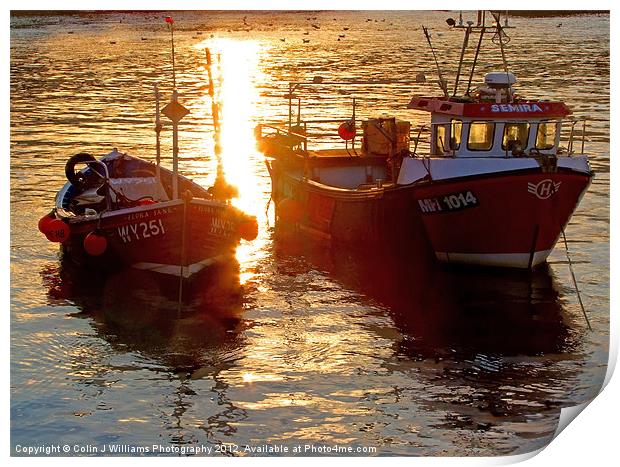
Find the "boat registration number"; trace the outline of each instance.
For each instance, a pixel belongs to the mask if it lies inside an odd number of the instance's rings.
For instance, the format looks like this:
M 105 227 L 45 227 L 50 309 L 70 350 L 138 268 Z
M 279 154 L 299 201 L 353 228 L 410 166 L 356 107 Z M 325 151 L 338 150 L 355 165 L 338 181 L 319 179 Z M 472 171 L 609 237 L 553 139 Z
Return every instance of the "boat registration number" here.
M 125 225 L 118 227 L 118 233 L 125 244 L 133 241 L 154 237 L 165 234 L 165 230 L 161 219 L 154 219 L 147 222 L 142 222 Z
M 431 213 L 438 212 L 455 211 L 477 206 L 479 205 L 478 198 L 469 190 L 455 193 L 451 193 L 435 198 L 427 198 L 418 200 L 419 207 L 423 213 Z

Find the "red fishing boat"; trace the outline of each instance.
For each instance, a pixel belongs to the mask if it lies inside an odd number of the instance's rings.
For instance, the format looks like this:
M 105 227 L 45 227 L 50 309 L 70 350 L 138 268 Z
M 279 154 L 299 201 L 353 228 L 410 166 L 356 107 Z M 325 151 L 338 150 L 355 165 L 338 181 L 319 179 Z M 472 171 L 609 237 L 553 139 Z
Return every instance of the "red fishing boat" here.
M 428 247 L 419 216 L 405 215 L 415 210 L 414 200 L 411 194 L 411 186 L 403 186 L 396 183 L 400 162 L 404 154 L 409 154 L 409 123 L 388 117 L 369 118 L 359 122 L 355 118 L 355 100 L 353 100 L 353 117 L 346 119 L 299 120 L 280 126 L 267 124 L 257 127 L 258 145 L 267 157 L 265 161 L 272 180 L 272 199 L 275 204 L 276 226 L 288 233 L 295 232 L 323 242 L 327 245 L 343 245 L 356 249 L 374 248 L 380 244 L 395 246 L 406 244 L 424 252 Z M 329 131 L 330 124 L 337 124 L 340 143 L 333 144 L 334 133 Z M 312 131 L 318 140 L 315 147 L 309 147 L 307 134 Z M 362 144 L 356 147 L 355 140 L 359 125 L 363 136 Z M 319 84 L 310 82 L 292 84 L 296 88 Z
M 219 199 L 210 191 L 177 174 L 177 186 L 174 190 L 175 173 L 150 162 L 114 151 L 98 160 L 87 154 L 80 154 L 69 159 L 66 167 L 70 181 L 58 192 L 54 210 L 40 220 L 39 227 L 49 240 L 60 243 L 64 253 L 77 262 L 107 269 L 114 269 L 130 266 L 160 273 L 188 277 L 217 262 L 228 260 L 234 253 L 240 238 L 253 239 L 256 235 L 256 219 L 240 211 L 225 200 Z M 75 175 L 73 167 L 79 161 L 89 165 Z
M 257 223 L 255 217 L 244 214 L 229 202 L 233 191 L 225 182 L 220 168 L 214 185 L 208 190 L 178 174 L 178 123 L 189 111 L 179 102 L 176 89 L 172 92 L 172 100 L 160 111 L 173 122 L 173 170 L 168 170 L 160 165 L 160 150 L 159 137 L 163 126 L 160 122 L 159 93 L 155 86 L 156 106 L 156 164 L 115 150 L 99 159 L 85 153 L 77 154 L 68 160 L 65 170 L 68 181 L 57 194 L 54 209 L 39 221 L 39 229 L 51 241 L 60 243 L 63 253 L 80 264 L 90 264 L 102 269 L 117 269 L 129 266 L 158 273 L 189 277 L 215 263 L 228 260 L 233 256 L 241 238 L 252 240 L 257 236 Z M 214 118 L 217 131 L 217 105 L 214 100 Z M 210 69 L 210 56 L 207 50 L 207 61 Z M 167 17 L 166 22 L 172 26 L 172 20 Z M 77 165 L 86 166 L 76 172 Z
M 520 97 L 514 91 L 515 77 L 508 69 L 504 58 L 504 70 L 486 74 L 483 85 L 473 90 L 470 86 L 483 37 L 491 33 L 505 58 L 504 45 L 508 38 L 498 13 L 492 13 L 495 23 L 486 27 L 484 17 L 479 15 L 477 25 L 448 20 L 449 24 L 466 32 L 453 92 L 451 96 L 439 71 L 443 93 L 441 97 L 413 97 L 408 108 L 430 113 L 430 149 L 427 154 L 415 153 L 403 160 L 398 179 L 398 184 L 415 186 L 413 194 L 427 234 L 437 257 L 441 262 L 524 268 L 531 268 L 545 261 L 563 232 L 593 176 L 584 148 L 585 121 L 570 118 L 571 111 L 564 103 Z M 465 94 L 458 95 L 459 78 L 468 39 L 475 31 L 480 35 Z M 430 36 L 425 28 L 430 45 Z
M 430 113 L 430 124 L 412 132 L 410 123 L 384 116 L 357 121 L 355 99 L 351 116 L 339 119 L 302 120 L 300 100 L 297 106 L 297 120 L 293 118 L 295 93 L 309 85 L 367 85 L 373 83 L 333 83 L 316 76 L 311 82 L 290 84 L 288 92 L 289 118 L 285 125 L 264 124 L 257 128 L 257 137 L 272 179 L 272 198 L 276 205 L 276 220 L 302 232 L 331 242 L 366 248 L 382 244 L 392 244 L 421 253 L 427 248 L 442 262 L 521 268 L 531 268 L 545 261 L 564 230 L 593 176 L 584 148 L 585 120 L 572 119 L 570 109 L 562 102 L 522 98 L 514 92 L 516 78 L 508 69 L 504 59 L 504 70 L 486 74 L 482 85 L 474 89 L 472 82 L 482 43 L 486 35 L 492 35 L 492 42 L 499 44 L 503 59 L 508 20 L 493 12 L 494 22 L 488 26 L 484 13 L 479 13 L 478 23 L 448 20 L 450 27 L 466 31 L 452 95 L 442 74 L 428 30 L 424 28 L 438 71 L 442 95 L 438 97 L 414 96 L 407 108 Z M 469 40 L 473 34 L 479 34 L 466 91 L 459 94 L 459 84 Z M 339 144 L 319 133 L 315 127 L 338 123 Z M 361 133 L 362 144 L 356 149 L 355 137 Z M 315 138 L 315 147 L 309 147 L 309 133 Z M 425 82 L 425 77 L 419 73 L 415 82 Z M 332 144 L 328 149 L 319 149 L 320 143 Z

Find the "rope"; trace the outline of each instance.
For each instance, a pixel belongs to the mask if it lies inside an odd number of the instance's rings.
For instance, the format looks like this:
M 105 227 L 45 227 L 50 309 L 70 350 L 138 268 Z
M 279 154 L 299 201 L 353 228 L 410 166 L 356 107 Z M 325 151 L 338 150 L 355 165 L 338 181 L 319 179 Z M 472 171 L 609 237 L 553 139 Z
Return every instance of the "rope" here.
M 585 309 L 578 286 L 571 259 L 565 232 L 563 227 L 561 231 L 563 239 L 565 246 L 566 255 L 568 260 L 569 268 L 571 274 L 575 289 L 581 309 L 583 314 L 589 330 L 592 331 L 592 328 Z

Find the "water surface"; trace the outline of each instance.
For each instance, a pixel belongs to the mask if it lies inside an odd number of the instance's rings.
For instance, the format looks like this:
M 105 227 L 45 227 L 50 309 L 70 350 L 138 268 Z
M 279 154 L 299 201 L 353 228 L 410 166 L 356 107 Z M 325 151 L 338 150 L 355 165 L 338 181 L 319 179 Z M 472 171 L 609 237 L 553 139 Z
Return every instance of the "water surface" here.
M 304 444 L 376 447 L 375 455 L 496 455 L 524 453 L 546 444 L 556 428 L 560 408 L 580 403 L 596 395 L 606 371 L 609 319 L 609 15 L 514 20 L 506 52 L 521 95 L 564 99 L 579 117 L 589 118 L 587 149 L 597 176 L 567 228 L 568 246 L 593 331 L 588 331 L 573 287 L 563 245 L 557 245 L 547 265 L 532 273 L 493 272 L 420 265 L 415 259 L 324 250 L 321 246 L 274 239 L 273 211 L 265 212 L 270 194 L 270 179 L 255 145 L 253 129 L 257 123 L 286 118 L 286 85 L 293 80 L 410 79 L 421 71 L 434 80 L 434 66 L 419 25 L 430 25 L 444 74 L 454 76 L 462 35 L 445 27 L 446 12 L 193 13 L 176 13 L 177 82 L 182 101 L 192 112 L 181 124 L 181 171 L 206 186 L 213 181 L 216 164 L 203 49 L 206 45 L 220 58 L 217 73 L 223 108 L 223 159 L 226 175 L 241 191 L 236 204 L 259 217 L 261 228 L 258 240 L 239 246 L 238 260 L 194 287 L 180 316 L 170 285 L 131 270 L 107 278 L 81 272 L 59 259 L 57 248 L 36 231 L 36 221 L 52 207 L 54 194 L 65 181 L 63 167 L 68 157 L 83 150 L 100 156 L 113 148 L 154 159 L 152 86 L 156 81 L 167 96 L 171 90 L 169 36 L 160 14 L 129 13 L 11 17 L 11 446 L 65 443 L 100 446 L 111 443 L 175 446 L 236 444 L 243 446 Z M 420 126 L 426 118 L 404 108 L 413 93 L 437 93 L 429 83 L 355 87 L 359 118 L 388 112 Z M 351 90 L 300 89 L 303 117 L 349 116 Z M 483 53 L 475 82 L 488 70 L 502 69 L 498 53 Z M 167 165 L 172 148 L 169 126 L 161 142 Z

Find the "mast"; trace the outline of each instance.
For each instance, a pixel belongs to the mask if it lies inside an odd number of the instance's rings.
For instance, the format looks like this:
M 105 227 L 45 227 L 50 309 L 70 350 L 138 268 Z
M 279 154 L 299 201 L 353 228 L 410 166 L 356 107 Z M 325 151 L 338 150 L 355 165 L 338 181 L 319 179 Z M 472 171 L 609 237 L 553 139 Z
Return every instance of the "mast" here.
M 452 97 L 456 96 L 465 54 L 469 38 L 472 32 L 479 31 L 479 37 L 476 48 L 474 57 L 469 74 L 467 88 L 465 95 L 470 95 L 472 81 L 485 33 L 493 33 L 492 42 L 499 45 L 504 69 L 505 73 L 508 74 L 508 66 L 504 46 L 511 40 L 504 30 L 512 27 L 508 25 L 508 17 L 507 12 L 504 21 L 504 25 L 501 24 L 501 12 L 489 11 L 495 22 L 488 27 L 486 23 L 486 12 L 480 9 L 477 14 L 477 21 L 467 21 L 465 25 L 460 12 L 458 23 L 452 17 L 445 20 L 452 29 L 465 29 L 465 35 L 459 61 L 454 89 Z M 442 78 L 434 51 L 430 42 L 430 38 L 427 29 L 423 28 L 435 60 L 441 80 Z M 509 83 L 508 96 L 509 101 L 512 101 L 512 96 L 511 87 Z
M 456 96 L 461 73 L 461 70 L 464 58 L 465 51 L 468 45 L 468 41 L 471 31 L 471 26 L 468 26 L 465 31 L 465 34 L 462 47 L 457 73 L 454 86 L 453 97 Z
M 179 199 L 178 184 L 178 125 L 181 119 L 189 113 L 188 109 L 178 102 L 178 93 L 176 89 L 174 57 L 174 48 L 173 35 L 172 38 L 172 50 L 173 72 L 173 91 L 171 101 L 160 111 L 172 121 L 173 135 L 173 170 L 172 185 L 173 199 Z M 166 17 L 166 21 L 170 26 L 172 31 L 174 22 L 171 17 Z

